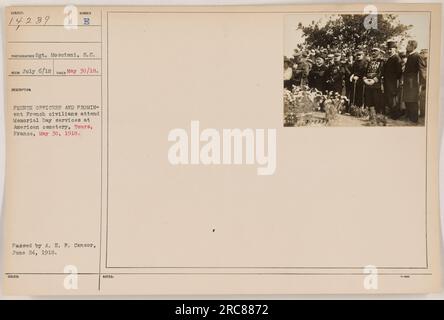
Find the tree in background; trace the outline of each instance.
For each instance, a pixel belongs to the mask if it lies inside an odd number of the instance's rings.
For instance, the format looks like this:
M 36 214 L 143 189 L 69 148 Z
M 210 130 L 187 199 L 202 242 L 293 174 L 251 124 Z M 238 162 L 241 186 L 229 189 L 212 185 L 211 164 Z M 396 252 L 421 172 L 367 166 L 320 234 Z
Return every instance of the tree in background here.
M 341 50 L 348 49 L 353 51 L 358 48 L 362 49 L 371 48 L 376 46 L 381 47 L 390 39 L 394 39 L 401 43 L 410 37 L 408 32 L 412 27 L 412 25 L 405 25 L 400 23 L 396 15 L 390 14 L 377 14 L 377 28 L 366 29 L 363 22 L 367 15 L 358 14 L 348 15 L 339 15 L 331 16 L 324 26 L 320 26 L 320 21 L 317 22 L 313 21 L 309 26 L 304 26 L 300 23 L 297 28 L 302 30 L 306 48 L 333 48 Z

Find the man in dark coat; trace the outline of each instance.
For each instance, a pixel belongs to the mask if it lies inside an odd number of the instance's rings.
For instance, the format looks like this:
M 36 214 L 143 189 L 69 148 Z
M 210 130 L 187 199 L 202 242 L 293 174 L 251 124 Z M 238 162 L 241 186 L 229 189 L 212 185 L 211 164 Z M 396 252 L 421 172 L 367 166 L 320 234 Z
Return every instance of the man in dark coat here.
M 383 61 L 380 55 L 380 48 L 373 48 L 371 52 L 371 58 L 368 63 L 366 71 L 363 77 L 365 88 L 364 92 L 365 100 L 365 105 L 370 108 L 374 108 L 376 113 L 385 114 L 384 105 L 382 99 L 381 85 L 381 81 L 383 65 Z
M 346 56 L 348 57 L 344 57 L 343 61 L 341 61 L 344 71 L 344 76 L 345 84 L 346 96 L 350 102 L 352 97 L 351 97 L 353 86 L 351 81 L 350 80 L 351 74 L 352 76 L 353 60 L 353 56 L 350 54 Z
M 416 52 L 417 44 L 416 40 L 410 40 L 407 45 L 406 52 L 407 50 L 407 60 L 404 71 L 403 78 L 403 99 L 405 102 L 408 119 L 416 124 L 418 122 L 419 102 L 419 95 L 422 85 L 425 84 L 426 74 L 426 65 L 423 58 Z
M 292 61 L 289 59 L 285 57 L 284 60 L 284 88 L 291 91 L 294 84 L 293 71 L 292 65 Z
M 330 54 L 327 54 L 325 62 L 326 67 L 328 68 L 332 65 L 334 64 L 334 54 L 332 53 L 328 53 Z
M 316 56 L 315 63 L 309 73 L 308 77 L 308 81 L 309 87 L 314 88 L 315 88 L 323 93 L 325 89 L 326 79 L 325 79 L 327 68 L 324 63 L 324 59 L 320 56 Z
M 332 62 L 329 66 L 327 70 L 326 81 L 327 85 L 327 89 L 328 91 L 332 91 L 338 93 L 342 95 L 343 83 L 344 76 L 345 72 L 344 68 L 340 61 L 341 59 L 341 55 L 340 53 L 336 53 Z
M 356 52 L 356 59 L 352 67 L 352 74 L 349 79 L 345 80 L 352 82 L 353 88 L 351 96 L 351 104 L 357 106 L 363 106 L 363 77 L 366 71 L 367 67 L 367 61 L 364 56 L 364 52 L 360 50 Z
M 400 115 L 400 111 L 399 107 L 398 98 L 399 82 L 402 74 L 402 70 L 401 59 L 397 53 L 397 49 L 396 42 L 392 41 L 387 42 L 387 47 L 389 56 L 387 60 L 384 65 L 382 76 L 383 76 L 383 83 L 385 102 L 388 108 L 388 113 L 392 119 L 397 119 Z
M 310 70 L 310 66 L 307 60 L 308 55 L 305 51 L 301 53 L 296 55 L 295 54 L 295 58 L 296 68 L 294 68 L 293 78 L 294 76 L 295 85 L 300 86 L 307 85 L 307 77 Z
M 425 116 L 426 96 L 426 85 L 427 79 L 424 79 L 424 83 L 421 85 L 420 100 L 419 105 L 420 113 L 420 117 L 424 117 Z M 426 67 L 427 67 L 428 53 L 428 49 L 422 49 L 420 53 L 420 54 L 424 61 Z

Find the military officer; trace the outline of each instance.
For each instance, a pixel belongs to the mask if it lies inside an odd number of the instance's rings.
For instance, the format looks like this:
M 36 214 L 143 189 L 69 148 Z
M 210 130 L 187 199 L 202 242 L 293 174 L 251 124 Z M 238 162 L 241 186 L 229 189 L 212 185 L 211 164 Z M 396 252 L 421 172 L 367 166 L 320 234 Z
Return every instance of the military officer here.
M 323 93 L 325 89 L 326 91 L 325 85 L 327 68 L 324 63 L 324 58 L 323 60 L 322 56 L 318 55 L 315 59 L 315 63 L 309 73 L 308 78 L 308 83 L 311 88 L 315 88 Z
M 341 61 L 341 54 L 339 53 L 335 53 L 334 55 L 332 64 L 328 66 L 327 73 L 327 77 L 326 75 L 327 81 L 326 80 L 327 85 L 327 89 L 328 91 L 332 91 L 338 93 L 342 95 L 343 85 L 344 76 L 345 72 L 344 68 L 340 61 Z
M 365 106 L 375 109 L 376 113 L 385 114 L 384 105 L 381 100 L 381 79 L 382 75 L 383 61 L 380 56 L 380 49 L 375 47 L 371 51 L 371 57 L 363 77 L 364 87 L 364 92 Z
M 326 61 L 325 63 L 327 68 L 328 68 L 332 65 L 334 64 L 334 54 L 330 53 L 328 54 L 327 55 Z
M 355 55 L 355 60 L 352 66 L 352 73 L 349 79 L 353 86 L 351 104 L 357 106 L 363 106 L 363 85 L 364 87 L 363 77 L 366 71 L 368 62 L 365 58 L 363 50 L 358 50 Z
M 344 70 L 345 90 L 346 96 L 351 102 L 351 96 L 353 88 L 352 82 L 349 81 L 350 78 L 352 74 L 353 62 L 353 57 L 351 54 L 347 54 L 349 55 L 343 57 L 343 61 L 341 61 Z
M 307 61 L 307 56 L 308 56 L 307 52 L 302 52 L 296 59 L 296 68 L 294 69 L 293 78 L 294 76 L 295 85 L 300 86 L 306 85 L 307 83 L 307 77 L 310 70 L 310 66 Z

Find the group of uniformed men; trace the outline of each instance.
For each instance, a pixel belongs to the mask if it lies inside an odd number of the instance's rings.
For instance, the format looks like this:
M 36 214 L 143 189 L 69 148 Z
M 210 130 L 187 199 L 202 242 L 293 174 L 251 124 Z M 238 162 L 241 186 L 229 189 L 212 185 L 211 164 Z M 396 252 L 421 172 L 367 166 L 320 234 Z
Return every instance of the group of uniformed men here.
M 290 90 L 295 86 L 302 86 L 307 85 L 324 93 L 336 93 L 346 96 L 349 100 L 349 105 L 362 106 L 375 109 L 376 113 L 385 114 L 393 119 L 397 119 L 404 115 L 412 122 L 418 122 L 418 117 L 425 114 L 425 93 L 428 50 L 424 49 L 418 52 L 416 40 L 409 40 L 405 52 L 398 52 L 396 41 L 388 41 L 385 47 L 386 53 L 377 46 L 366 52 L 359 49 L 354 52 L 340 52 L 328 49 L 296 51 L 292 59 L 284 58 L 284 87 Z

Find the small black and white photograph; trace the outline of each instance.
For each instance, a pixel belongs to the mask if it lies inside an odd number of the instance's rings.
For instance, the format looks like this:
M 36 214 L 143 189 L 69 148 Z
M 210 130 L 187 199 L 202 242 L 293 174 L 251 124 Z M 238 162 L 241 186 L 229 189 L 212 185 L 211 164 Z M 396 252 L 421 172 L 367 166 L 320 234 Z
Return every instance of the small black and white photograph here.
M 428 12 L 399 12 L 401 13 L 349 14 L 303 13 L 286 16 L 284 31 L 283 84 L 284 88 L 283 95 L 284 106 L 283 121 L 285 127 L 309 127 L 412 126 L 424 126 L 427 106 L 427 66 L 430 41 L 430 17 Z

